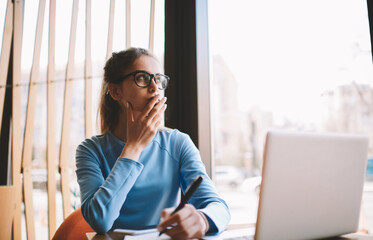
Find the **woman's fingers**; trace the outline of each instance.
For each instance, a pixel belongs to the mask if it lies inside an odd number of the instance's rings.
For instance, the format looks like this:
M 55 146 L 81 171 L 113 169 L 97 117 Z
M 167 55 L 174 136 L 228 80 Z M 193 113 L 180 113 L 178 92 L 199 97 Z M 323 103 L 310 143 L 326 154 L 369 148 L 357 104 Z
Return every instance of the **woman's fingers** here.
M 189 237 L 187 236 L 191 236 L 195 233 L 194 229 L 193 231 L 191 231 L 193 226 L 194 226 L 194 220 L 192 216 L 190 214 L 189 216 L 181 220 L 180 222 L 174 224 L 176 225 L 174 226 L 168 230 L 167 230 L 166 234 L 173 237 L 177 236 L 181 236 L 185 238 Z
M 166 228 L 175 225 L 179 225 L 193 213 L 193 210 L 195 210 L 194 206 L 189 204 L 186 204 L 181 210 L 172 215 L 169 215 L 170 209 L 165 209 L 161 214 L 161 216 L 164 216 L 164 220 L 159 224 L 158 229 L 161 231 Z
M 126 105 L 127 122 L 128 123 L 132 123 L 134 120 L 133 111 L 131 103 L 127 102 Z
M 167 107 L 167 103 L 166 105 L 165 103 L 167 99 L 168 98 L 164 97 L 157 103 L 154 106 L 146 117 L 139 117 L 139 120 L 144 122 L 146 126 L 148 126 L 152 129 L 154 129 L 158 127 L 161 123 L 161 121 L 163 114 Z M 148 107 L 153 104 L 149 103 L 147 107 Z M 147 112 L 145 109 L 143 113 Z
M 161 123 L 162 115 L 168 105 L 165 105 L 166 98 L 160 99 L 162 100 L 153 98 L 147 105 L 142 113 L 138 116 L 134 117 L 133 109 L 131 103 L 128 102 L 126 105 L 127 111 L 126 115 L 127 119 L 127 142 L 134 143 L 142 147 L 146 147 L 153 138 L 157 131 Z
M 167 99 L 166 97 L 165 97 L 161 99 L 153 108 L 149 113 L 147 117 L 148 119 L 152 120 L 158 115 L 156 114 L 160 115 L 158 114 L 163 110 L 165 103 Z
M 152 111 L 151 116 L 150 114 L 146 120 L 147 121 L 149 121 L 149 125 L 153 127 L 153 128 L 157 128 L 161 125 L 162 121 L 162 118 L 165 111 L 168 105 L 160 102 Z
M 187 229 L 185 228 L 179 228 L 178 231 L 176 231 L 172 233 L 167 232 L 168 235 L 173 239 L 191 239 L 191 238 L 195 239 L 199 239 L 203 237 L 204 235 L 199 230 L 199 229 L 198 225 L 194 224 L 195 225 L 190 225 Z
M 152 99 L 147 105 L 140 116 L 141 119 L 148 120 L 152 120 L 157 113 L 161 110 L 167 99 L 167 97 L 165 97 L 161 99 L 157 98 L 158 99 Z
M 172 239 L 200 238 L 204 236 L 205 225 L 202 218 L 196 209 L 191 205 L 187 203 L 183 209 L 171 216 L 169 216 L 158 226 L 160 231 L 169 227 L 171 228 L 166 231 L 166 234 L 172 237 Z M 161 215 L 167 216 L 167 212 Z
M 166 105 L 165 103 L 155 116 L 151 119 L 148 120 L 151 121 L 153 123 L 154 127 L 158 127 L 161 123 L 162 118 L 163 114 L 167 107 L 167 103 Z
M 158 226 L 158 230 L 161 231 L 165 229 L 174 225 L 178 225 L 178 223 L 182 222 L 183 218 L 184 220 L 188 214 L 188 211 L 183 208 L 183 209 L 172 215 L 170 215 L 169 209 L 167 209 L 161 213 L 161 215 L 164 219 Z
M 157 103 L 158 103 L 162 100 L 158 97 L 160 96 L 156 96 L 148 103 L 140 116 L 142 118 L 147 118 Z
M 168 208 L 164 209 L 161 213 L 161 217 L 164 219 L 166 219 L 169 215 L 170 217 L 170 215 L 174 210 L 176 208 Z

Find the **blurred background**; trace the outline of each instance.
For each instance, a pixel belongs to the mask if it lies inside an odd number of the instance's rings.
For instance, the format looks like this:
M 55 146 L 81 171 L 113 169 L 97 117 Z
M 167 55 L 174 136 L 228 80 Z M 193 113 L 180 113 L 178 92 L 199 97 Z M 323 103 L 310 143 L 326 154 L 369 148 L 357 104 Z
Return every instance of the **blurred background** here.
M 326 132 L 342 132 L 369 135 L 370 143 L 361 213 L 360 229 L 373 234 L 373 73 L 367 2 L 363 0 L 286 0 L 282 1 L 270 0 L 208 0 L 208 30 L 211 109 L 212 176 L 220 193 L 229 205 L 232 216 L 231 224 L 252 223 L 256 221 L 256 214 L 261 181 L 261 168 L 265 134 L 271 128 Z M 47 94 L 48 33 L 46 29 L 42 37 L 40 64 L 40 79 L 38 84 L 32 153 L 32 176 L 36 239 L 48 239 L 47 159 Z M 71 126 L 69 132 L 68 160 L 70 181 L 71 205 L 74 210 L 80 206 L 79 188 L 75 174 L 75 149 L 84 138 L 84 78 L 85 44 L 85 17 L 86 1 L 79 1 L 73 83 Z M 56 162 L 59 157 L 59 148 L 61 141 L 62 114 L 70 32 L 70 23 L 73 0 L 56 0 L 55 100 L 55 130 Z M 92 0 L 92 77 L 92 116 L 93 134 L 99 134 L 97 115 L 98 98 L 107 49 L 110 1 Z M 36 24 L 39 4 L 39 0 L 25 0 L 24 5 L 24 21 L 22 41 L 21 113 L 22 137 L 24 133 L 29 85 L 34 51 Z M 149 36 L 150 0 L 137 0 L 131 2 L 131 46 L 148 48 Z M 165 51 L 165 0 L 157 0 L 155 6 L 154 54 L 163 62 Z M 125 0 L 116 0 L 114 14 L 114 34 L 112 51 L 122 50 L 126 47 Z M 57 226 L 63 221 L 60 173 L 56 170 L 57 204 Z M 0 39 L 3 39 L 5 17 L 7 1 L 0 1 Z M 22 228 L 22 239 L 26 239 L 26 223 L 23 215 Z M 44 29 L 48 28 L 48 10 L 44 18 Z M 48 0 L 45 9 L 50 9 Z

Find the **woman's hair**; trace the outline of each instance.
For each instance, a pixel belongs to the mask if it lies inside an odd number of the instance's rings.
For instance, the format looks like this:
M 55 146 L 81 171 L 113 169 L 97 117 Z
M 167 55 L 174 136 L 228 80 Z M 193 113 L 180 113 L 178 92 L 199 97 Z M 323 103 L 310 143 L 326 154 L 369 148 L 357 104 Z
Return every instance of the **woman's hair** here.
M 144 55 L 152 57 L 156 59 L 148 50 L 140 48 L 130 48 L 123 51 L 118 52 L 114 52 L 111 57 L 106 63 L 104 69 L 104 76 L 102 84 L 100 102 L 98 112 L 99 110 L 100 119 L 101 133 L 105 133 L 109 131 L 113 131 L 117 126 L 119 117 L 120 107 L 117 101 L 112 98 L 110 94 L 108 94 L 108 83 L 116 83 L 116 80 L 121 77 L 125 73 L 126 69 L 130 68 L 133 64 L 135 60 Z

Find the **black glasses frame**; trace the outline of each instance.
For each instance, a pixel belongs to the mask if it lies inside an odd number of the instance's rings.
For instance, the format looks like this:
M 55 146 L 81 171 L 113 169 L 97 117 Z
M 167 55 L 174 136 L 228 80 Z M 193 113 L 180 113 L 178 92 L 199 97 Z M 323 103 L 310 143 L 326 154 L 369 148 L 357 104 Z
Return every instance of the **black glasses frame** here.
M 138 70 L 133 72 L 132 72 L 126 75 L 121 77 L 114 81 L 115 83 L 119 83 L 123 81 L 127 78 L 131 76 L 133 76 L 133 79 L 136 85 L 141 88 L 147 88 L 151 84 L 151 80 L 153 80 L 156 84 L 157 85 L 159 90 L 164 90 L 167 88 L 170 77 L 169 77 L 166 75 L 158 73 L 156 74 L 152 74 L 146 71 L 142 70 Z M 143 73 L 148 75 L 152 78 L 151 79 L 148 83 L 148 84 L 144 86 L 140 86 L 137 82 L 136 79 L 136 75 L 139 73 Z M 157 84 L 156 80 L 156 76 L 161 76 L 167 79 L 166 87 L 164 88 L 160 88 Z

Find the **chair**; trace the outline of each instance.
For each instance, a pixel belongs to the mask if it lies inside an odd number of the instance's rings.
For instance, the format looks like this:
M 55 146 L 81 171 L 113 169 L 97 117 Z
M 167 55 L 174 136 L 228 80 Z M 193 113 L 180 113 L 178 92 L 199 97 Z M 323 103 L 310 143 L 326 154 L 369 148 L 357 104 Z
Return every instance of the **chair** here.
M 62 223 L 57 230 L 52 239 L 53 240 L 85 240 L 87 239 L 86 234 L 88 232 L 94 232 L 94 231 L 88 224 L 83 217 L 80 208 L 78 208 L 67 217 Z
M 9 240 L 11 239 L 12 227 L 16 204 L 15 198 L 16 194 L 16 190 L 14 186 L 0 186 L 0 210 L 1 214 L 0 219 L 0 239 L 5 240 Z

